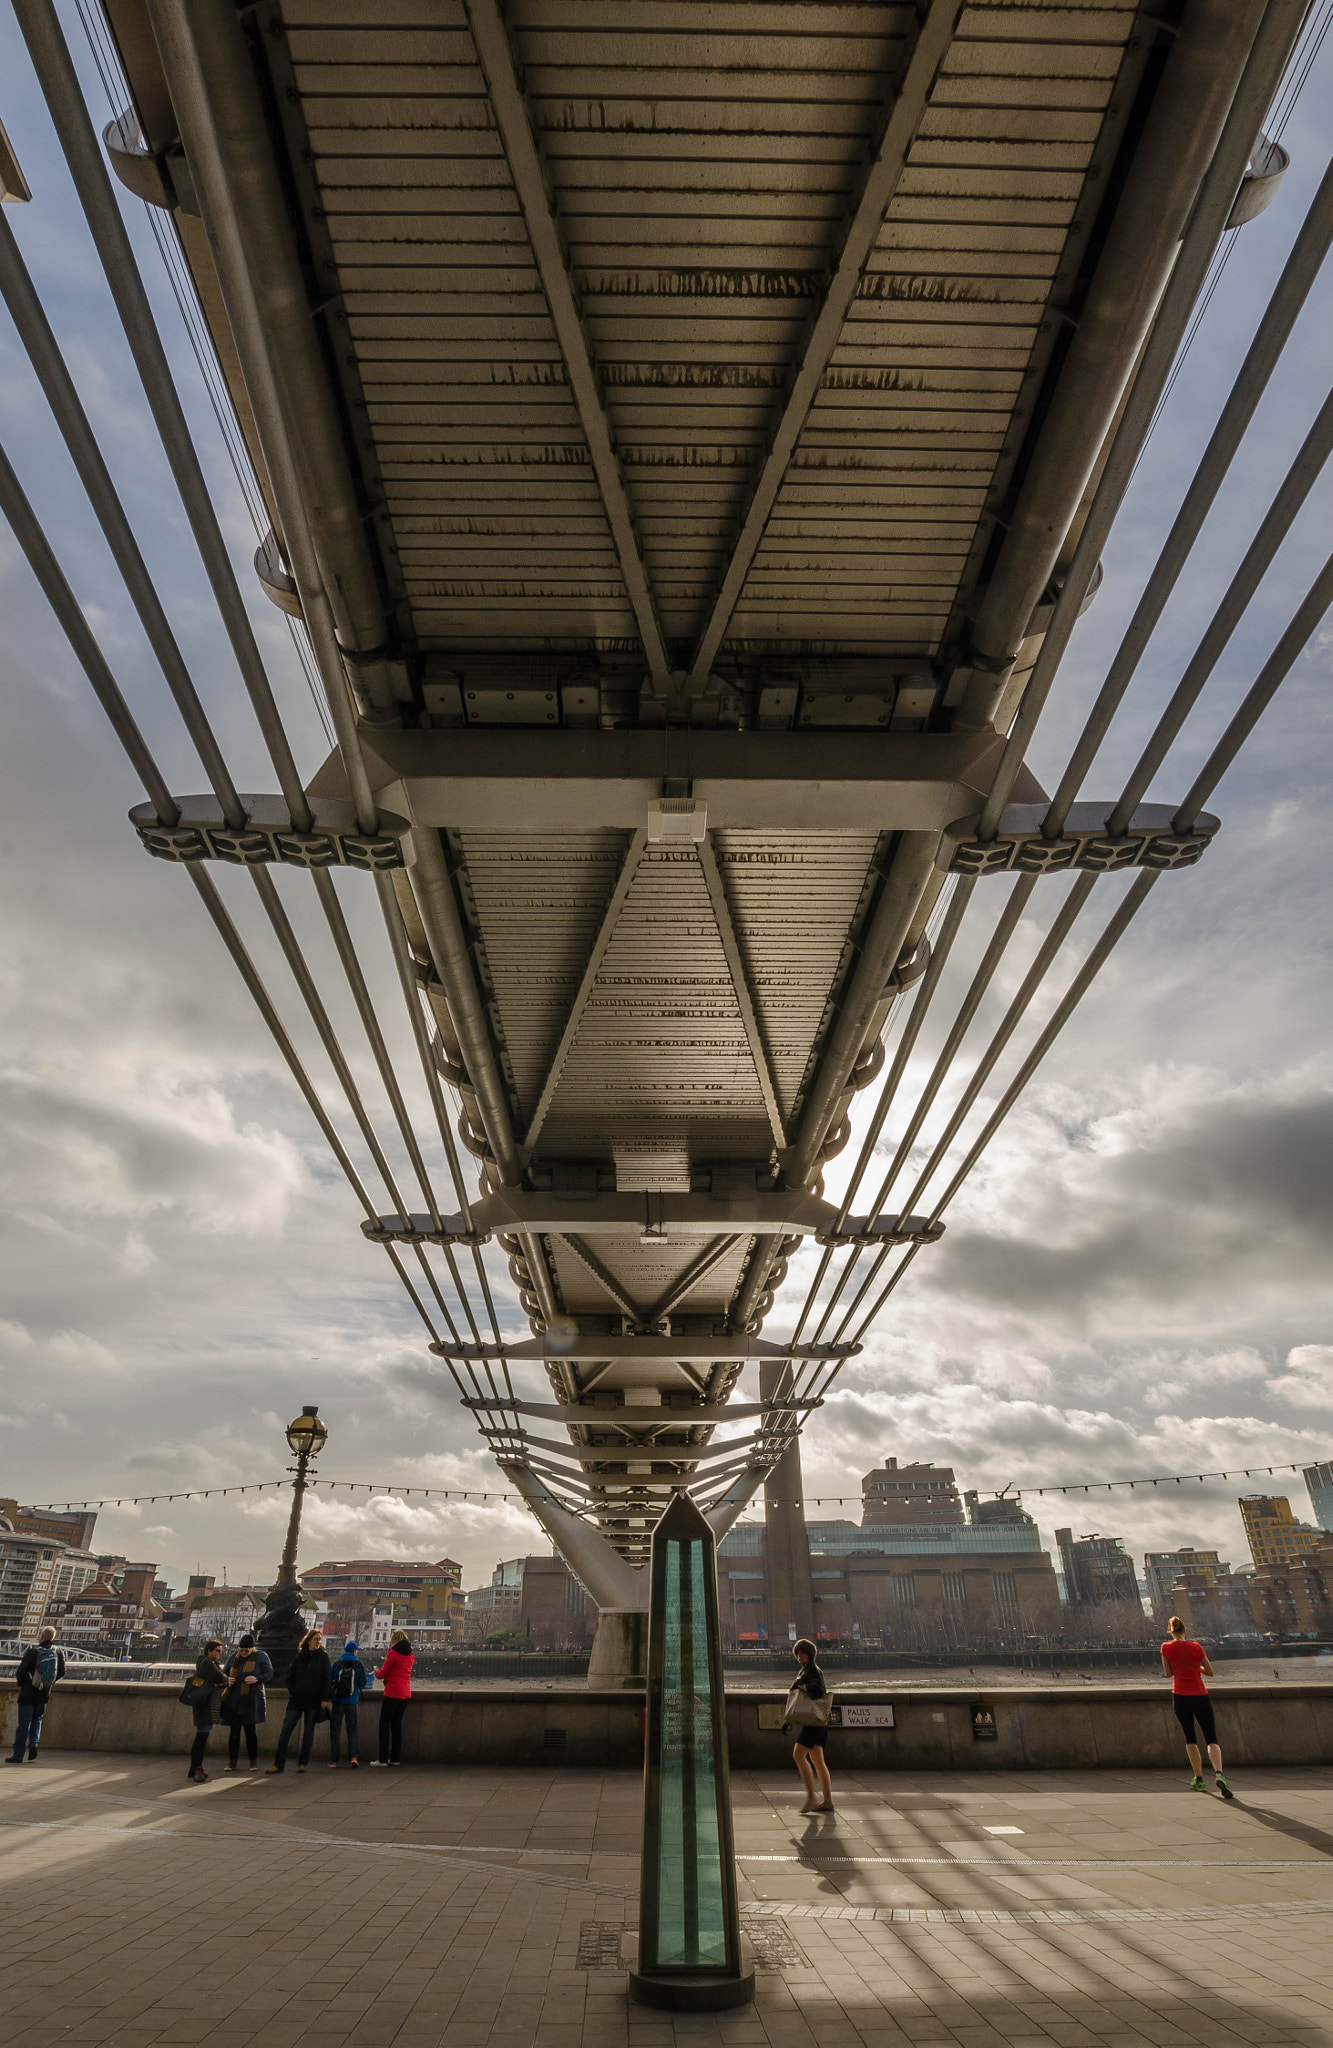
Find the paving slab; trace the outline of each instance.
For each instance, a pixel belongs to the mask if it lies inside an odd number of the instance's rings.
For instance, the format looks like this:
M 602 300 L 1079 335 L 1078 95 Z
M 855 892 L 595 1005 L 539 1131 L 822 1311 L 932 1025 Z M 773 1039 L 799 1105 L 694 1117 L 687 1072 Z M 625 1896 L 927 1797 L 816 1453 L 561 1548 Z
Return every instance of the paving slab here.
M 1194 2043 L 1333 2048 L 1333 1768 L 1251 1771 L 1229 1804 L 1174 1773 L 1012 1773 L 1001 1787 L 980 1773 L 838 1773 L 836 1814 L 803 1818 L 795 1777 L 738 1771 L 733 1783 L 741 1912 L 758 1959 L 756 2004 L 737 2013 L 673 2017 L 627 2004 L 619 1937 L 637 1921 L 639 1778 L 631 1771 L 430 1768 L 215 1776 L 203 1787 L 182 1783 L 183 1761 L 58 1753 L 0 1775 L 0 2002 L 11 2027 L 79 2048 L 247 2048 L 250 2042 L 339 2040 L 372 2048 L 850 2048 L 1191 2048 Z

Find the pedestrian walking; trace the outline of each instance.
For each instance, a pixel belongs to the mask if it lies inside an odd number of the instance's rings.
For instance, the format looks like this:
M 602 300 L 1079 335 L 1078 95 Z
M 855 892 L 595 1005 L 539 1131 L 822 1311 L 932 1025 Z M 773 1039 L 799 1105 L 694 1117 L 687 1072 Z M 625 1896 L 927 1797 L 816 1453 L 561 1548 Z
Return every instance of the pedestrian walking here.
M 1223 1774 L 1222 1752 L 1217 1742 L 1214 1711 L 1203 1680 L 1215 1674 L 1202 1644 L 1186 1637 L 1184 1620 L 1174 1616 L 1169 1620 L 1170 1638 L 1160 1646 L 1164 1671 L 1172 1680 L 1173 1707 L 1184 1734 L 1187 1754 L 1193 1773 L 1191 1790 L 1205 1790 L 1200 1749 L 1195 1738 L 1196 1725 L 1204 1740 L 1217 1789 L 1227 1801 L 1235 1797 Z
M 792 1647 L 800 1669 L 787 1695 L 785 1715 L 787 1725 L 795 1724 L 798 1732 L 792 1753 L 806 1791 L 801 1813 L 834 1813 L 833 1789 L 826 1759 L 826 1745 L 832 1696 L 818 1663 L 816 1645 L 804 1638 Z
M 227 1682 L 226 1675 L 218 1660 L 224 1646 L 219 1639 L 209 1639 L 196 1662 L 193 1676 L 181 1696 L 191 1706 L 195 1731 L 187 1776 L 194 1782 L 207 1782 L 209 1775 L 203 1768 L 203 1760 L 211 1730 L 218 1718 L 221 1698 Z
M 415 1660 L 410 1639 L 403 1630 L 393 1631 L 390 1647 L 381 1666 L 373 1674 L 382 1682 L 383 1692 L 380 1712 L 378 1767 L 399 1766 L 401 1762 L 402 1729 L 404 1715 L 411 1696 L 411 1674 Z
M 17 1666 L 18 1701 L 16 1730 L 13 1752 L 3 1761 L 15 1765 L 37 1761 L 43 1717 L 54 1685 L 65 1674 L 65 1658 L 55 1644 L 56 1630 L 48 1625 L 40 1631 L 38 1641 L 24 1652 Z
M 298 1773 L 307 1771 L 313 1745 L 315 1728 L 319 1718 L 327 1718 L 331 1704 L 331 1667 L 320 1630 L 312 1630 L 304 1636 L 286 1676 L 288 1703 L 281 1728 L 273 1764 L 267 1774 L 282 1774 L 285 1769 L 289 1743 L 297 1724 L 305 1721 L 298 1760 Z
M 357 1643 L 350 1639 L 345 1643 L 340 1659 L 332 1666 L 330 1724 L 330 1769 L 338 1769 L 340 1760 L 340 1738 L 342 1730 L 346 1730 L 349 1768 L 358 1769 L 358 1708 L 361 1695 L 372 1682 L 359 1656 Z
M 221 1703 L 222 1718 L 229 1724 L 228 1759 L 226 1771 L 238 1772 L 241 1741 L 244 1736 L 250 1771 L 258 1768 L 258 1725 L 266 1720 L 266 1699 L 265 1682 L 273 1678 L 273 1666 L 268 1654 L 257 1648 L 255 1634 L 247 1633 L 241 1637 L 236 1651 L 226 1665 L 228 1684 Z

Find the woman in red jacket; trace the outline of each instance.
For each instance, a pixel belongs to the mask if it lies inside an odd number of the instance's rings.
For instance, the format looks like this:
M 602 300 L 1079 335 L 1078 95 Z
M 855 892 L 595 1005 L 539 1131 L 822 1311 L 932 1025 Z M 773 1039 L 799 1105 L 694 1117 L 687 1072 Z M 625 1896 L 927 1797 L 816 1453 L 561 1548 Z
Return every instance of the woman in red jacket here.
M 390 1646 L 383 1663 L 375 1672 L 383 1687 L 379 1724 L 379 1754 L 376 1767 L 397 1766 L 401 1764 L 402 1722 L 411 1695 L 410 1681 L 414 1660 L 410 1639 L 404 1631 L 393 1631 Z

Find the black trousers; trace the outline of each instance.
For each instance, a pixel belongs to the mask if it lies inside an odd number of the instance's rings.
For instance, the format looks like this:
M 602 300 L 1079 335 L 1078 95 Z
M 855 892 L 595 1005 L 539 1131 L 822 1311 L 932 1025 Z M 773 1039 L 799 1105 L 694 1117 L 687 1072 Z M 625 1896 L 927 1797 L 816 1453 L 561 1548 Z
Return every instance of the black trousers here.
M 211 1725 L 196 1729 L 191 1751 L 189 1769 L 192 1774 L 202 1767 L 204 1756 L 211 1731 Z
M 245 1723 L 233 1722 L 230 1726 L 228 1743 L 229 1763 L 234 1766 L 238 1764 L 242 1734 L 244 1734 L 249 1762 L 253 1764 L 257 1762 L 258 1754 L 257 1726 L 253 1723 Z
M 410 1700 L 385 1698 L 381 1700 L 379 1726 L 379 1759 L 381 1763 L 398 1763 L 401 1757 L 403 1717 Z
M 319 1709 L 317 1704 L 307 1705 L 288 1706 L 284 1716 L 275 1753 L 275 1766 L 280 1771 L 285 1768 L 289 1744 L 296 1727 L 304 1722 L 303 1732 L 298 1761 L 303 1768 L 309 1764 Z

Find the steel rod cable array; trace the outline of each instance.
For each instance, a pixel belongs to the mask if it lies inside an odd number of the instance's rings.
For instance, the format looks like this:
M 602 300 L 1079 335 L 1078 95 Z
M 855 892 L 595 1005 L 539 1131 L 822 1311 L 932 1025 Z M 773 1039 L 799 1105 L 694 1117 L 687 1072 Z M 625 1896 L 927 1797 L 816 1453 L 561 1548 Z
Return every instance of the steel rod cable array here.
M 815 1347 L 833 1330 L 825 1356 L 788 1357 L 777 1395 L 750 1439 L 651 1446 L 659 1461 L 690 1470 L 700 1499 L 719 1500 L 744 1473 L 775 1464 L 796 1435 L 805 1406 L 822 1400 L 922 1250 L 872 1239 L 895 1187 L 914 1176 L 904 1215 L 925 1202 L 933 1226 L 951 1204 L 1160 878 L 1150 869 L 1134 876 L 1025 1052 L 1015 1046 L 1100 877 L 1080 871 L 1044 932 L 1030 914 L 1038 873 L 1018 873 L 951 1013 L 939 1016 L 960 932 L 986 880 L 962 872 L 938 897 L 930 925 L 934 945 L 924 977 L 891 1006 L 893 1052 L 837 1211 L 836 1240 L 896 1114 L 901 1116 L 861 1243 L 825 1245 L 789 1340 L 795 1348 L 813 1317 Z M 519 1415 L 499 1314 L 480 1246 L 470 1245 L 471 1275 L 446 1237 L 431 1154 L 418 1129 L 333 876 L 314 867 L 314 891 L 408 1170 L 401 1174 L 379 1133 L 278 885 L 265 866 L 250 867 L 254 892 L 373 1169 L 365 1175 L 342 1137 L 216 884 L 200 862 L 190 862 L 189 878 L 368 1222 L 381 1217 L 367 1180 L 378 1178 L 405 1236 L 412 1223 L 403 1181 L 415 1181 L 440 1244 L 441 1272 L 422 1243 L 383 1245 L 396 1276 L 463 1399 L 483 1413 L 482 1436 L 498 1457 L 528 1464 L 569 1512 L 614 1521 L 616 1496 L 575 1470 L 615 1462 L 602 1448 L 532 1437 Z M 315 822 L 51 0 L 13 0 L 140 380 L 295 831 L 307 833 Z M 1242 176 L 1252 140 L 1282 76 L 1303 12 L 1298 0 L 1271 0 L 1138 369 L 1063 587 L 978 822 L 978 840 L 994 842 L 1096 562 L 1157 412 Z M 359 657 L 308 513 L 301 459 L 288 425 L 281 370 L 270 358 L 245 241 L 230 204 L 208 84 L 178 8 L 157 8 L 169 69 L 200 144 L 192 170 L 225 290 L 314 658 L 363 832 L 379 825 L 345 662 Z M 1041 830 L 1056 842 L 1218 497 L 1333 240 L 1333 169 L 1324 177 L 1050 804 Z M 0 217 L 0 287 L 123 582 L 228 826 L 244 829 L 247 814 L 8 223 Z M 1329 394 L 1105 822 L 1111 840 L 1125 834 L 1333 450 L 1333 393 Z M 163 826 L 175 826 L 181 814 L 8 460 L 0 450 L 0 506 Z M 1173 830 L 1186 834 L 1333 601 L 1333 559 L 1321 570 L 1174 813 Z M 391 879 L 375 874 L 378 904 L 449 1183 L 470 1236 L 475 1227 L 417 963 Z M 948 1096 L 1006 959 L 1035 931 L 1035 955 L 955 1097 Z M 653 1307 L 664 1320 L 736 1244 L 724 1231 Z M 906 1083 L 928 1027 L 940 1026 L 940 1042 L 919 1090 Z M 535 1240 L 530 1281 L 550 1315 L 551 1279 Z M 437 841 L 426 884 L 453 893 Z M 990 1104 L 985 1091 L 1013 1047 L 1018 1063 Z M 571 1234 L 565 1239 L 586 1265 L 596 1254 Z M 947 1100 L 939 1135 L 925 1134 Z

